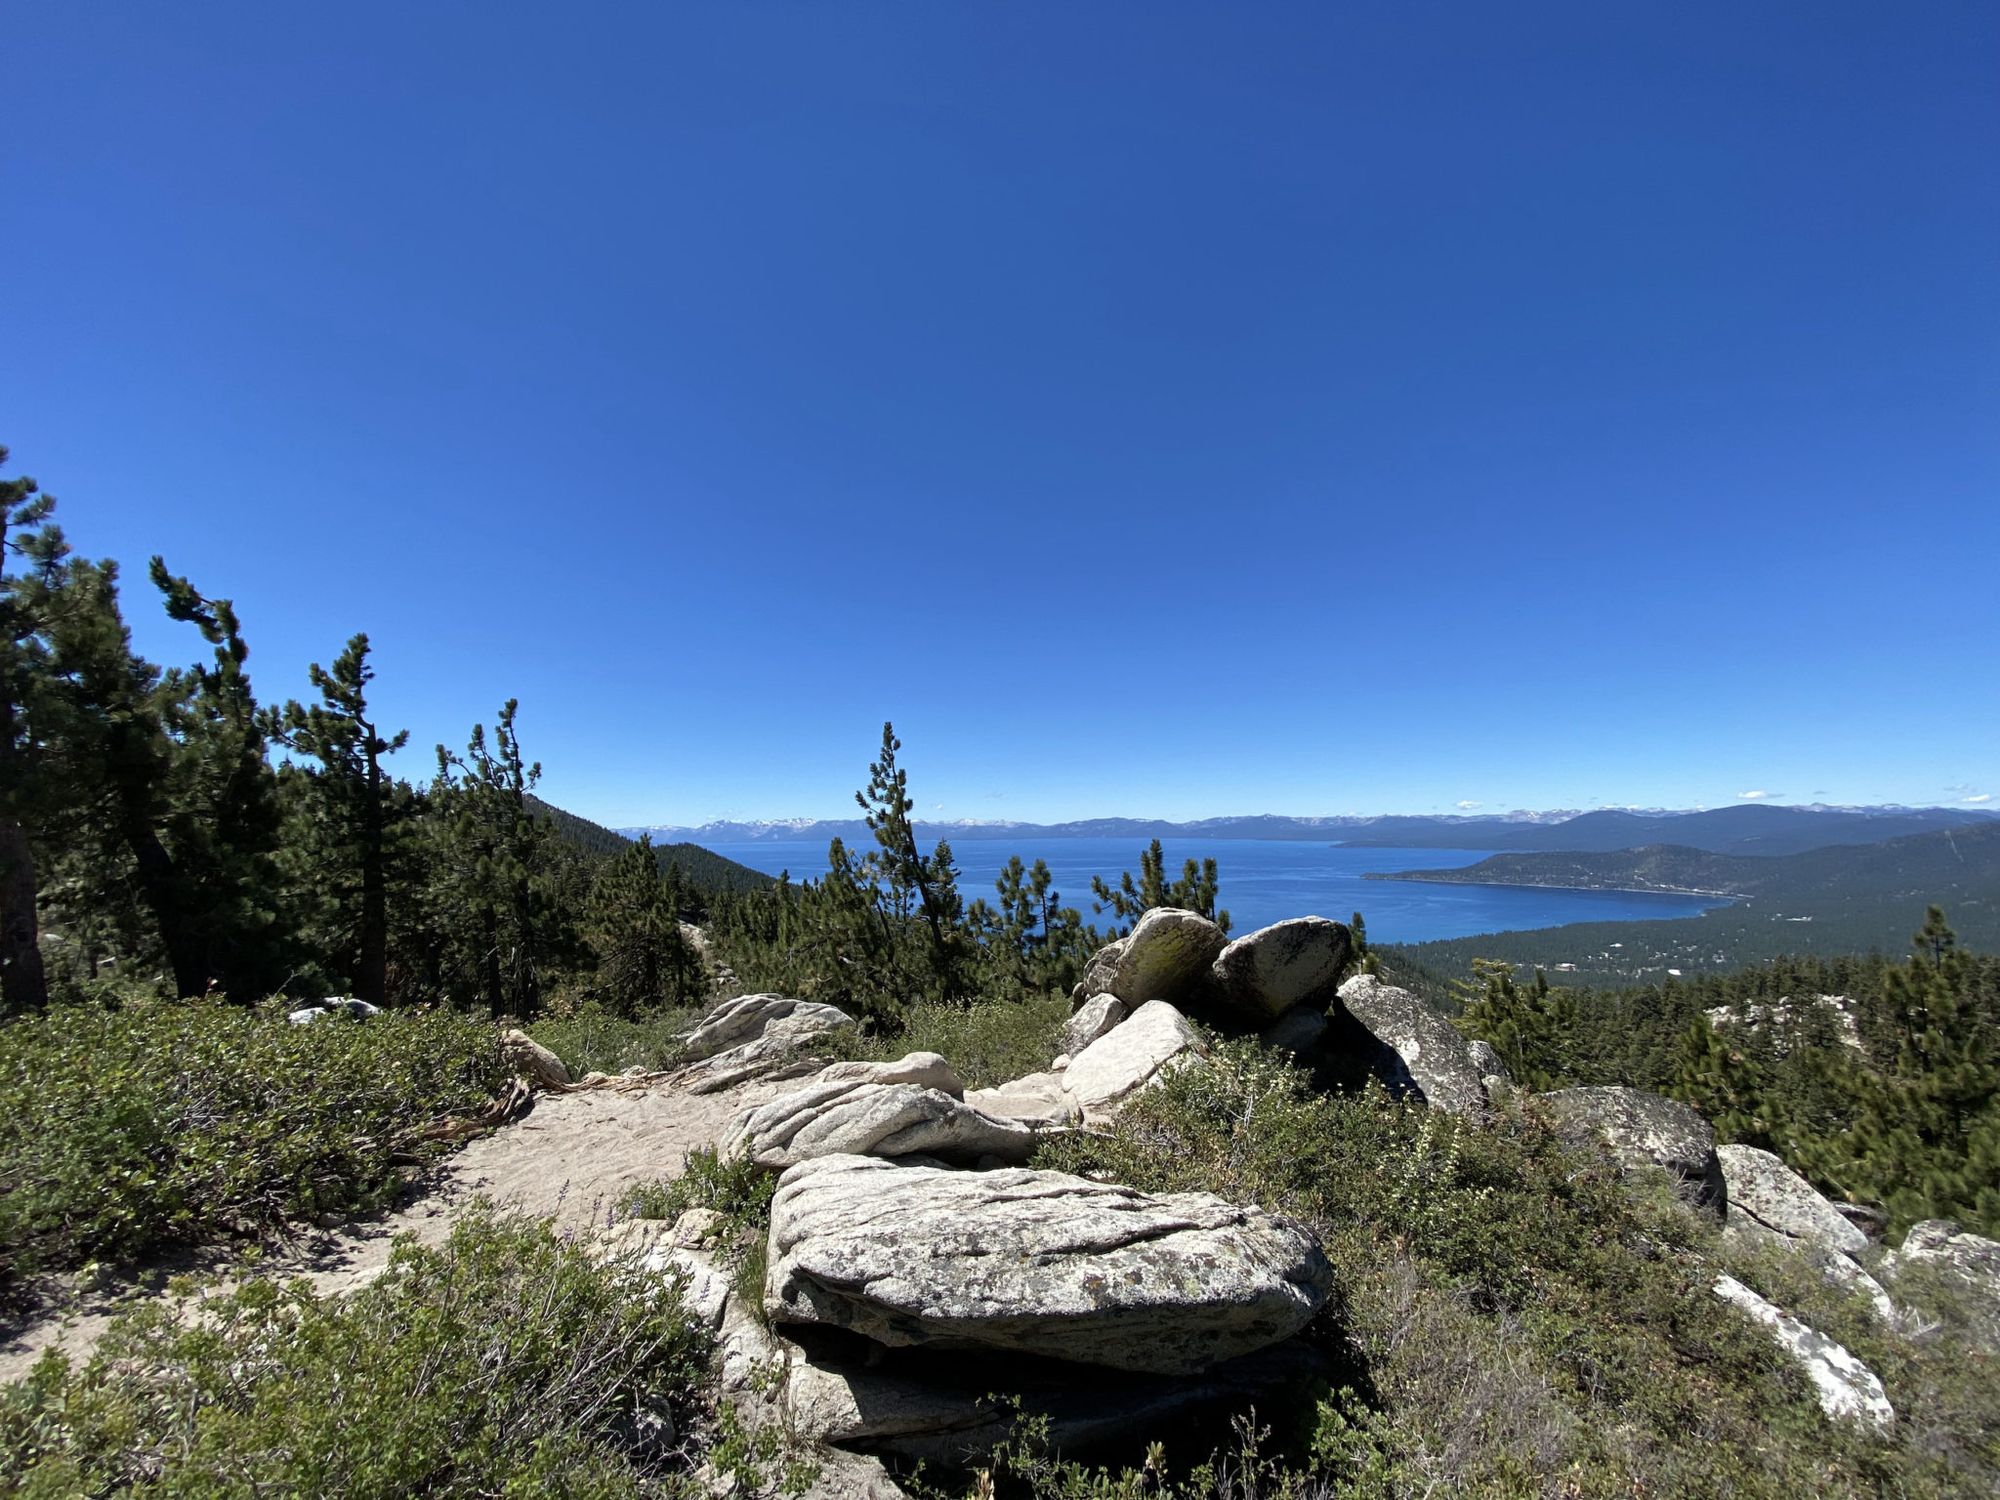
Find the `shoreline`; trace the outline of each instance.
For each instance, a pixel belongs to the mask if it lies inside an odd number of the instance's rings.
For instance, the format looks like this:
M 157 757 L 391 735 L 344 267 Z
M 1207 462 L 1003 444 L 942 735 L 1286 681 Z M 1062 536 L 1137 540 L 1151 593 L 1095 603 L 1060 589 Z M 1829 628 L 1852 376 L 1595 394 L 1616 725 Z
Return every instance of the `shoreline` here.
M 1366 872 L 1362 879 L 1441 885 L 1478 886 L 1500 889 L 1539 890 L 1680 896 L 1713 900 L 1734 904 L 1752 899 L 1749 895 L 1724 891 L 1669 887 L 1644 887 L 1564 884 L 1537 882 L 1451 879 L 1433 875 L 1406 874 L 1397 872 Z

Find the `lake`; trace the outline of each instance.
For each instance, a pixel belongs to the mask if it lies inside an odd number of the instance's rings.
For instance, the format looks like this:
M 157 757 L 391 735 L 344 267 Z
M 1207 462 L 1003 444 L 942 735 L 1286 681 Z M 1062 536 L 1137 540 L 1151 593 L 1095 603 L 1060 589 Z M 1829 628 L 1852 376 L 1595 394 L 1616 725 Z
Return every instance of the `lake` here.
M 1404 943 L 1595 921 L 1643 920 L 1692 916 L 1721 904 L 1712 898 L 1649 894 L 1368 881 L 1364 873 L 1462 867 L 1488 857 L 1490 851 L 1360 849 L 1297 841 L 1217 840 L 1201 846 L 1168 844 L 1165 851 L 1170 878 L 1187 857 L 1213 856 L 1218 862 L 1222 906 L 1229 911 L 1237 935 L 1297 915 L 1318 914 L 1344 921 L 1356 910 L 1363 912 L 1371 940 Z M 1065 901 L 1102 927 L 1112 918 L 1092 915 L 1090 877 L 1095 874 L 1114 882 L 1123 869 L 1136 872 L 1142 846 L 1130 839 L 1063 838 L 1018 844 L 1000 840 L 966 840 L 952 845 L 965 900 L 992 895 L 995 878 L 1012 854 L 1046 860 Z M 718 854 L 767 873 L 788 870 L 795 881 L 819 877 L 826 869 L 826 840 L 768 840 L 705 843 Z

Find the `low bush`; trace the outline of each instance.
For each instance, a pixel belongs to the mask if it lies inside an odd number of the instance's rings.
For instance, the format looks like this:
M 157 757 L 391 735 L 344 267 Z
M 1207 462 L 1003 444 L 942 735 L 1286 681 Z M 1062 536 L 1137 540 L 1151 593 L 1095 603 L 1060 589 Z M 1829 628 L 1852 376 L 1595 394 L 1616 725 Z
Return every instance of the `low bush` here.
M 306 1284 L 251 1280 L 230 1293 L 155 1301 L 123 1317 L 80 1369 L 59 1352 L 46 1355 L 25 1378 L 0 1390 L 0 1495 L 338 1495 L 360 1500 L 406 1497 L 694 1495 L 689 1473 L 714 1425 L 700 1398 L 709 1347 L 705 1330 L 654 1280 L 596 1262 L 545 1224 L 479 1211 L 462 1218 L 442 1249 L 400 1244 L 379 1280 L 347 1297 L 315 1297 Z
M 1019 1000 L 967 1005 L 945 1002 L 919 1002 L 902 1013 L 898 1025 L 877 1030 L 863 1044 L 864 1055 L 891 1060 L 919 1050 L 939 1053 L 949 1061 L 969 1088 L 989 1087 L 1044 1069 L 1062 1049 L 1061 1030 L 1072 1012 L 1067 997 L 1051 991 Z
M 557 1054 L 575 1079 L 593 1071 L 616 1075 L 634 1067 L 655 1072 L 672 1066 L 680 1059 L 680 1037 L 701 1018 L 699 1008 L 664 1007 L 636 1016 L 622 1016 L 595 1002 L 585 1002 L 568 1009 L 552 1008 L 551 1013 L 535 1022 L 531 1029 L 536 1040 Z
M 686 1154 L 681 1175 L 671 1180 L 635 1185 L 616 1206 L 617 1213 L 628 1218 L 672 1220 L 691 1209 L 707 1209 L 721 1216 L 720 1236 L 722 1255 L 731 1268 L 733 1284 L 744 1304 L 762 1314 L 762 1286 L 767 1262 L 770 1213 L 777 1182 L 776 1175 L 741 1157 L 724 1159 L 714 1148 L 699 1148 Z
M 1321 1403 L 1308 1453 L 1293 1462 L 1351 1494 L 1768 1496 L 1979 1493 L 2000 1478 L 1991 1396 L 1976 1389 L 1992 1366 L 1942 1331 L 1931 1344 L 1890 1341 L 1829 1317 L 1829 1332 L 1855 1338 L 1857 1354 L 1874 1359 L 1904 1419 L 1887 1445 L 1823 1417 L 1808 1382 L 1760 1330 L 1716 1301 L 1710 1287 L 1725 1251 L 1714 1229 L 1643 1178 L 1620 1181 L 1603 1153 L 1574 1148 L 1530 1114 L 1509 1111 L 1481 1127 L 1389 1099 L 1377 1086 L 1347 1098 L 1316 1095 L 1302 1075 L 1252 1044 L 1222 1043 L 1208 1067 L 1184 1069 L 1131 1104 L 1108 1136 L 1075 1136 L 1043 1146 L 1037 1164 L 1107 1176 L 1150 1191 L 1203 1190 L 1296 1215 L 1315 1226 L 1334 1265 L 1338 1298 L 1324 1319 L 1350 1389 Z
M 0 1028 L 0 1278 L 110 1258 L 131 1258 L 158 1247 L 271 1230 L 291 1220 L 374 1209 L 399 1186 L 398 1165 L 411 1161 L 411 1127 L 482 1105 L 506 1079 L 492 1025 L 450 1012 L 388 1012 L 362 1024 L 340 1019 L 293 1027 L 281 1011 L 209 1001 L 151 1001 L 113 1009 L 69 1004 Z

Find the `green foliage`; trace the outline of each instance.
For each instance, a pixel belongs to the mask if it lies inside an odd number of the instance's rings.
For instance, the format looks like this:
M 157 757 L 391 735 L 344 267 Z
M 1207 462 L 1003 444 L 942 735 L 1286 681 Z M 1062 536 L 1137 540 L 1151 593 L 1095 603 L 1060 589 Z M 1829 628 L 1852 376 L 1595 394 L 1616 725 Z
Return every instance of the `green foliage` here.
M 1062 1048 L 1061 1031 L 1071 1012 L 1070 1003 L 1058 992 L 1044 992 L 1016 1001 L 995 1001 L 968 1006 L 927 1001 L 902 1014 L 899 1026 L 880 1029 L 872 1039 L 870 1054 L 883 1059 L 894 1059 L 915 1051 L 933 1051 L 947 1058 L 969 1088 L 989 1087 L 1045 1069 Z
M 1108 909 L 1128 927 L 1147 911 L 1164 907 L 1193 911 L 1216 922 L 1226 933 L 1231 925 L 1229 913 L 1215 907 L 1220 883 L 1215 859 L 1186 860 L 1180 878 L 1170 883 L 1166 879 L 1163 844 L 1156 837 L 1141 854 L 1139 879 L 1135 881 L 1130 871 L 1124 872 L 1115 888 L 1100 877 L 1093 877 L 1094 911 L 1100 914 Z M 1114 928 L 1110 936 L 1123 936 L 1122 931 Z
M 593 1260 L 545 1224 L 477 1212 L 462 1218 L 441 1250 L 401 1243 L 379 1280 L 347 1296 L 317 1298 L 305 1284 L 253 1279 L 232 1292 L 151 1304 L 123 1317 L 81 1369 L 54 1352 L 0 1397 L 0 1495 L 330 1495 L 356 1497 L 547 1495 L 604 1500 L 636 1494 L 694 1494 L 688 1473 L 702 1445 L 672 1440 L 704 1421 L 697 1398 L 708 1352 L 705 1330 L 653 1280 Z
M 1552 988 L 1539 969 L 1528 989 L 1517 986 L 1512 966 L 1497 961 L 1474 960 L 1474 976 L 1460 1024 L 1472 1036 L 1486 1040 L 1499 1055 L 1517 1084 L 1533 1091 L 1547 1091 L 1569 1076 L 1575 1065 L 1579 1019 L 1574 999 L 1567 991 Z
M 589 893 L 589 939 L 597 959 L 593 994 L 616 1013 L 630 1017 L 659 1004 L 682 1005 L 700 996 L 704 980 L 700 958 L 680 930 L 680 912 L 686 903 L 677 866 L 663 878 L 649 838 L 644 837 L 598 866 Z
M 437 748 L 438 777 L 431 794 L 438 810 L 434 879 L 440 883 L 434 905 L 447 914 L 448 968 L 456 992 L 471 984 L 493 1015 L 532 1019 L 540 1012 L 547 972 L 574 954 L 576 902 L 562 900 L 557 840 L 551 823 L 529 804 L 528 793 L 540 777 L 541 765 L 525 763 L 516 729 L 518 702 L 510 699 L 500 710 L 490 747 L 484 724 L 475 726 L 463 757 Z
M 1108 1135 L 1050 1142 L 1037 1161 L 1158 1190 L 1205 1190 L 1295 1214 L 1319 1230 L 1343 1293 L 1336 1330 L 1362 1395 L 1321 1409 L 1316 1445 L 1322 1467 L 1344 1493 L 1789 1495 L 1874 1493 L 1869 1445 L 1824 1423 L 1811 1393 L 1758 1330 L 1719 1311 L 1699 1259 L 1713 1248 L 1714 1232 L 1669 1197 L 1635 1197 L 1599 1153 L 1578 1151 L 1530 1116 L 1506 1114 L 1484 1129 L 1388 1099 L 1377 1087 L 1347 1098 L 1316 1095 L 1303 1076 L 1248 1042 L 1219 1045 L 1208 1068 L 1183 1070 L 1133 1103 Z
M 746 1229 L 761 1229 L 768 1225 L 770 1207 L 776 1188 L 776 1176 L 744 1158 L 724 1158 L 711 1146 L 690 1151 L 684 1156 L 681 1174 L 669 1181 L 636 1185 L 617 1208 L 624 1217 L 671 1220 L 691 1209 L 707 1209 Z
M 727 962 L 748 985 L 839 1004 L 894 1033 L 908 1008 L 925 1002 L 964 1003 L 978 997 L 1023 1001 L 1071 985 L 1102 937 L 1061 900 L 1045 862 L 1011 861 L 995 884 L 996 901 L 963 902 L 949 845 L 941 841 L 928 857 L 916 849 L 907 772 L 895 760 L 901 744 L 888 724 L 867 788 L 857 793 L 877 847 L 856 855 L 837 837 L 829 845 L 829 871 L 817 881 L 794 883 L 785 874 L 769 889 L 713 901 L 714 938 Z
M 1961 949 L 1938 907 L 1933 906 L 1912 942 L 1915 952 L 1906 965 L 1890 971 L 1867 1028 L 1882 1065 L 1870 1069 L 1851 1057 L 1836 1059 L 1832 1066 L 1859 1104 L 1850 1130 L 1824 1143 L 1818 1162 L 1822 1172 L 1847 1191 L 1884 1204 L 1895 1232 L 1925 1218 L 1952 1218 L 1985 1235 L 2000 1234 L 2000 1004 L 1979 986 L 1980 969 Z
M 398 1157 L 412 1148 L 406 1134 L 436 1117 L 481 1106 L 505 1079 L 493 1028 L 444 1012 L 387 1013 L 370 1021 L 290 1025 L 281 1010 L 250 1010 L 215 1000 L 133 1003 L 117 1010 L 66 1004 L 0 1028 L 0 1261 L 11 1274 L 139 1255 L 160 1246 L 276 1229 L 288 1220 L 371 1209 L 389 1200 L 399 1185 Z
M 313 906 L 319 946 L 360 999 L 379 1006 L 387 1001 L 391 886 L 406 900 L 412 883 L 405 828 L 415 809 L 414 799 L 386 773 L 383 761 L 408 743 L 407 730 L 385 735 L 368 716 L 367 687 L 374 677 L 368 636 L 356 634 L 329 671 L 314 663 L 309 674 L 322 702 L 308 707 L 292 700 L 272 719 L 278 736 L 286 747 L 318 760 L 318 769 L 297 772 L 292 834 L 287 851 L 296 883 Z
M 636 1067 L 652 1073 L 674 1066 L 681 1054 L 680 1037 L 699 1020 L 700 1007 L 651 1009 L 635 1015 L 625 1015 L 591 999 L 575 1003 L 559 998 L 535 1024 L 534 1038 L 559 1056 L 575 1079 L 593 1071 L 617 1075 Z
M 672 1180 L 635 1185 L 615 1208 L 623 1217 L 672 1221 L 691 1209 L 704 1209 L 721 1216 L 717 1237 L 721 1256 L 734 1272 L 733 1283 L 741 1303 L 762 1315 L 762 1293 L 768 1254 L 768 1226 L 778 1177 L 742 1157 L 724 1159 L 713 1147 L 693 1149 L 685 1155 L 681 1174 Z

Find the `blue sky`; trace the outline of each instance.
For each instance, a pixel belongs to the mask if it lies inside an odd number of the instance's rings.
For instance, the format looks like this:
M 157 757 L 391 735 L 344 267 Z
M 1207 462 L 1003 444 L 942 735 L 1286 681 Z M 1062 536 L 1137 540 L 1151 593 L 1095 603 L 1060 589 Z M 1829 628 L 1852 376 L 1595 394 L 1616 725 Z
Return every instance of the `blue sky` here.
M 164 661 L 197 653 L 146 596 L 149 553 L 239 604 L 261 694 L 286 697 L 357 628 L 375 639 L 383 719 L 413 730 L 406 775 L 511 694 L 552 799 L 610 823 L 840 813 L 892 717 L 926 813 L 972 817 L 1170 816 L 1787 800 L 1950 802 L 1999 793 L 2000 8 L 1983 4 L 1166 5 L 89 5 L 19 0 L 8 7 L 0 439 L 54 493 L 80 549 L 123 559 L 139 645 Z

